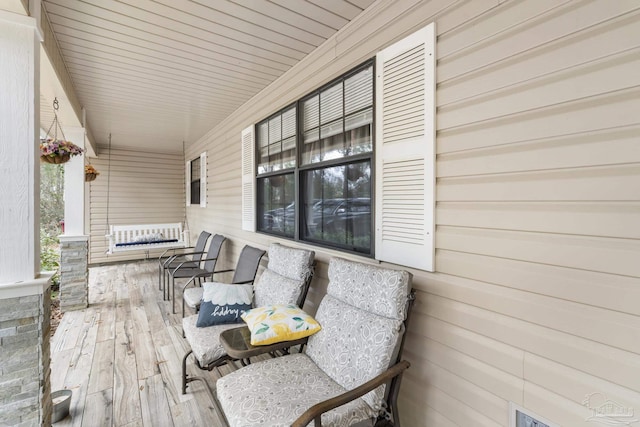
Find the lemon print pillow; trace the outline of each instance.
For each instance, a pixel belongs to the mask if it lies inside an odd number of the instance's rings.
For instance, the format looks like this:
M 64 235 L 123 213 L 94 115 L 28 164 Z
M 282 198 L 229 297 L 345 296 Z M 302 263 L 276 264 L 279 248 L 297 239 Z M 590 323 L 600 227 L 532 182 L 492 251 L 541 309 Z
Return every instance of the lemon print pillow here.
M 246 312 L 242 315 L 242 319 L 246 322 L 251 332 L 251 345 L 266 345 L 278 342 L 295 340 L 309 336 L 320 330 L 321 327 L 315 319 L 299 308 L 295 305 L 290 304 L 288 305 L 268 305 L 252 309 Z

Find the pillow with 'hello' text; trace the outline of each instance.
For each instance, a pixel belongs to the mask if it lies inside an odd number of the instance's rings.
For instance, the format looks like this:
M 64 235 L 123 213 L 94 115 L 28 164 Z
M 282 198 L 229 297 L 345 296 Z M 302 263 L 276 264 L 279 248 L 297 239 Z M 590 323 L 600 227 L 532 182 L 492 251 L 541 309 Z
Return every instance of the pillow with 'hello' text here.
M 251 284 L 241 285 L 235 285 L 212 282 L 205 282 L 203 285 L 203 295 L 196 325 L 198 327 L 204 327 L 221 324 L 238 323 L 242 322 L 241 315 L 245 312 L 250 310 L 253 296 L 253 287 Z

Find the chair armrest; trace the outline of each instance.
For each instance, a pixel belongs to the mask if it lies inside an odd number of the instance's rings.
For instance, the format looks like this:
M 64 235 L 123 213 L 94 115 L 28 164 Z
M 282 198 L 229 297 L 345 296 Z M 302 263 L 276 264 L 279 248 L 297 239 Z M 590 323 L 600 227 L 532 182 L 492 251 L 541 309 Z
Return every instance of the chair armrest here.
M 249 280 L 240 282 L 233 283 L 236 285 L 246 284 L 250 284 L 254 282 L 254 280 Z
M 403 360 L 367 382 L 353 389 L 335 397 L 319 403 L 313 406 L 303 413 L 298 419 L 293 422 L 292 427 L 305 427 L 313 420 L 316 427 L 321 427 L 321 415 L 326 412 L 335 408 L 343 405 L 360 397 L 373 390 L 379 386 L 386 383 L 395 377 L 401 375 L 410 365 L 409 361 Z
M 201 261 L 202 262 L 210 260 L 215 260 L 218 258 L 207 258 L 196 261 L 188 260 L 182 262 L 173 270 L 169 273 L 172 275 L 184 265 L 184 264 L 197 262 L 199 265 Z M 177 256 L 173 256 L 175 257 L 170 258 L 167 265 L 168 265 L 174 260 L 178 257 Z M 193 252 L 196 253 L 204 253 L 202 252 Z M 188 254 L 183 254 L 186 255 Z
M 158 260 L 160 261 L 164 258 L 170 258 L 173 256 L 182 255 L 184 254 L 175 254 L 175 252 L 178 250 L 191 249 L 195 248 L 192 246 L 187 246 L 189 247 L 177 248 L 169 248 L 164 251 L 159 257 Z M 174 253 L 174 255 L 168 256 L 164 256 L 169 252 L 173 251 Z
M 183 257 L 189 255 L 203 254 L 207 252 L 201 251 L 197 251 L 199 252 L 188 252 L 177 254 L 172 255 L 168 257 L 165 257 L 164 260 L 159 260 L 163 267 L 169 265 L 175 260 L 181 257 Z
M 234 271 L 236 270 L 234 269 L 226 269 L 224 270 L 220 270 L 214 271 L 213 275 L 214 274 L 223 273 Z

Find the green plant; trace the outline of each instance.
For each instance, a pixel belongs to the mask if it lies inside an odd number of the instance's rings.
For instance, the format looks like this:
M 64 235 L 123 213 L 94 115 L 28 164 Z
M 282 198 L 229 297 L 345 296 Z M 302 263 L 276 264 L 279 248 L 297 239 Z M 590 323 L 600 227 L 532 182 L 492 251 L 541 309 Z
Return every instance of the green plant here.
M 52 279 L 52 291 L 56 291 L 59 287 L 60 279 L 59 270 L 60 260 L 58 235 L 61 234 L 60 221 L 64 216 L 64 202 L 63 198 L 64 184 L 64 167 L 61 165 L 42 163 L 40 169 L 41 173 L 40 198 L 40 221 L 41 269 L 44 271 L 54 271 L 55 273 Z
M 57 236 L 49 236 L 41 227 L 41 251 L 40 255 L 41 263 L 41 270 L 46 271 L 56 271 L 52 278 L 52 290 L 54 291 L 58 290 L 60 282 L 60 275 L 59 270 L 60 264 L 59 241 Z

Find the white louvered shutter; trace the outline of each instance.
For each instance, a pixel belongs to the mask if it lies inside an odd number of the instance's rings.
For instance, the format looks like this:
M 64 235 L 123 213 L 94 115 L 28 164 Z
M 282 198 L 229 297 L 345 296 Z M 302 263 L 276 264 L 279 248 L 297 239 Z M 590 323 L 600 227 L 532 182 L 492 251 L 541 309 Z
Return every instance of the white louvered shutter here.
M 429 271 L 434 271 L 434 243 L 435 169 L 435 25 L 431 24 L 380 52 L 376 58 L 376 251 L 376 259 Z
M 190 161 L 187 161 L 185 165 L 185 174 L 186 192 L 185 196 L 186 200 L 186 206 L 190 206 L 191 204 L 191 165 Z
M 200 156 L 200 207 L 206 207 L 207 195 L 207 156 L 206 152 L 202 152 Z
M 246 231 L 255 231 L 255 186 L 254 155 L 255 151 L 254 142 L 254 128 L 253 125 L 242 131 L 242 196 L 242 229 Z

